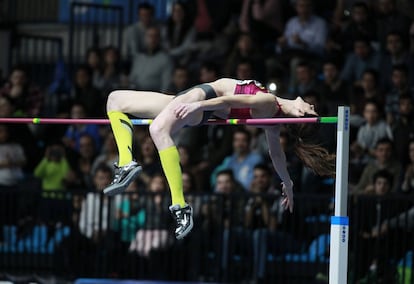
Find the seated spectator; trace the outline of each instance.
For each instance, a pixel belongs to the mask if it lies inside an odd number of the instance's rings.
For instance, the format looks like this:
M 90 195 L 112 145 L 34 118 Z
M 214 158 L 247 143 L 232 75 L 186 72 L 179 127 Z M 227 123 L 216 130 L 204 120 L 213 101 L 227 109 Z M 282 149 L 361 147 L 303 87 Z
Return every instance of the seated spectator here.
M 141 142 L 139 146 L 140 148 L 139 154 L 137 160 L 142 167 L 142 171 L 140 172 L 139 179 L 143 181 L 146 185 L 148 187 L 153 177 L 162 173 L 162 169 L 160 160 L 154 144 L 149 134 L 140 140 Z
M 97 168 L 100 164 L 104 164 L 110 167 L 110 168 L 114 169 L 113 164 L 118 161 L 118 152 L 113 133 L 107 133 L 104 142 L 103 146 L 100 153 L 93 162 L 91 170 L 92 175 L 96 170 Z
M 251 136 L 249 132 L 244 128 L 240 128 L 235 131 L 233 135 L 233 154 L 227 157 L 223 160 L 222 164 L 217 167 L 214 171 L 212 175 L 213 181 L 218 171 L 225 169 L 229 169 L 233 171 L 236 179 L 244 188 L 246 191 L 249 187 L 253 179 L 253 172 L 254 166 L 262 162 L 263 158 L 259 154 L 252 152 L 250 148 Z
M 363 73 L 366 69 L 371 68 L 377 70 L 380 66 L 381 58 L 380 53 L 374 50 L 371 46 L 369 39 L 363 37 L 359 37 L 354 40 L 352 53 L 348 54 L 343 68 L 341 74 L 341 79 L 346 81 L 351 84 L 361 80 Z
M 172 10 L 171 14 L 167 20 L 165 25 L 162 30 L 162 43 L 163 47 L 172 57 L 176 63 L 185 64 L 190 60 L 190 54 L 192 50 L 196 36 L 196 31 L 193 22 L 193 17 L 190 12 L 186 2 L 174 2 L 172 6 Z
M 407 156 L 407 151 L 410 141 L 414 139 L 414 100 L 409 96 L 404 94 L 399 97 L 399 113 L 398 118 L 395 122 L 392 129 L 396 152 L 396 155 L 399 161 L 401 161 L 402 165 L 405 166 L 409 163 L 410 159 L 408 154 Z
M 387 34 L 386 41 L 386 49 L 382 59 L 381 65 L 379 70 L 380 74 L 381 84 L 382 89 L 388 91 L 392 86 L 392 79 L 393 67 L 397 65 L 405 65 L 410 63 L 411 59 L 408 50 L 406 46 L 406 40 L 402 35 L 400 31 L 392 31 Z
M 94 139 L 95 149 L 96 151 L 100 151 L 101 145 L 101 138 L 99 132 L 99 128 L 97 125 L 89 124 L 72 124 L 74 125 L 69 125 L 62 139 L 63 144 L 68 148 L 78 153 L 80 149 L 80 137 L 85 134 L 90 135 Z M 70 119 L 81 119 L 87 117 L 87 113 L 83 104 L 76 102 L 71 107 Z
M 259 80 L 263 77 L 263 59 L 259 49 L 256 45 L 251 34 L 247 33 L 241 33 L 238 37 L 236 42 L 225 63 L 224 70 L 224 75 L 228 77 L 235 77 L 238 63 L 242 61 L 248 61 L 252 63 L 254 69 L 253 73 L 258 75 L 258 77 L 253 77 Z
M 135 239 L 131 241 L 129 248 L 129 252 L 136 252 L 139 256 L 149 257 L 151 252 L 155 250 L 165 249 L 170 244 L 172 235 L 169 231 L 170 221 L 170 216 L 168 210 L 166 210 L 168 202 L 167 194 L 167 185 L 165 177 L 159 174 L 152 176 L 149 186 L 148 194 L 146 197 L 144 209 L 146 217 L 144 227 L 138 230 L 136 233 Z
M 92 71 L 87 65 L 82 65 L 77 68 L 75 75 L 74 81 L 74 85 L 71 92 L 71 97 L 73 101 L 79 103 L 83 105 L 85 109 L 85 113 L 90 117 L 97 117 L 95 118 L 103 117 L 105 113 L 105 98 L 98 89 L 93 86 L 92 81 Z
M 403 179 L 401 186 L 401 190 L 406 193 L 413 193 L 414 191 L 414 140 L 411 140 L 409 144 L 408 153 L 409 158 L 410 162 L 409 163 L 405 168 Z
M 0 188 L 5 189 L 12 188 L 18 184 L 24 177 L 23 171 L 23 167 L 26 162 L 26 158 L 23 147 L 19 144 L 14 142 L 10 139 L 10 132 L 11 128 L 10 125 L 1 124 L 0 127 Z
M 359 1 L 353 3 L 351 10 L 351 19 L 349 23 L 345 26 L 342 37 L 342 42 L 345 44 L 344 49 L 346 53 L 351 52 L 353 48 L 352 44 L 357 38 L 362 36 L 366 38 L 370 41 L 377 41 L 376 25 L 375 20 L 371 18 L 371 17 L 368 5 L 363 2 Z
M 38 88 L 31 83 L 29 76 L 26 70 L 21 66 L 15 66 L 11 71 L 8 81 L 5 85 L 1 87 L 0 92 L 0 97 L 8 97 L 13 105 L 15 106 L 15 115 L 20 117 L 24 116 L 33 117 L 39 116 L 42 110 L 43 102 L 43 95 Z
M 124 43 L 123 45 L 126 49 L 124 53 L 123 53 L 128 59 L 133 57 L 137 53 L 145 51 L 145 36 L 147 29 L 151 26 L 156 24 L 154 6 L 147 2 L 143 2 L 138 5 L 137 14 L 137 22 L 128 27 L 125 31 Z
M 327 115 L 336 115 L 338 110 L 338 106 L 343 105 L 349 104 L 350 96 L 350 90 L 349 85 L 339 78 L 339 67 L 337 63 L 333 61 L 325 61 L 322 67 L 323 69 L 323 79 L 320 93 L 321 95 L 321 100 L 327 107 Z
M 208 83 L 214 81 L 218 79 L 220 74 L 219 66 L 213 62 L 209 61 L 206 61 L 201 64 L 199 74 L 199 78 L 198 78 L 200 83 Z
M 174 69 L 172 77 L 172 81 L 169 87 L 168 93 L 177 94 L 189 88 L 190 88 L 191 82 L 191 77 L 188 68 L 182 65 L 177 65 Z
M 236 71 L 235 75 L 237 79 L 242 80 L 248 80 L 252 78 L 256 78 L 256 74 L 254 74 L 254 68 L 253 63 L 247 60 L 241 60 L 243 61 L 239 61 L 236 65 Z
M 380 44 L 381 50 L 385 50 L 386 42 L 386 37 L 389 32 L 394 31 L 400 31 L 403 37 L 405 38 L 409 35 L 410 22 L 411 22 L 410 18 L 397 10 L 397 0 L 379 0 L 378 3 L 377 28 L 377 33 Z
M 356 142 L 351 145 L 351 151 L 355 153 L 353 154 L 360 153 L 363 155 L 362 159 L 369 160 L 371 156 L 375 155 L 375 149 L 379 140 L 385 137 L 392 140 L 392 133 L 391 129 L 381 117 L 379 104 L 374 101 L 366 101 L 364 109 L 364 114 L 365 124 L 358 129 L 357 137 Z
M 385 100 L 385 108 L 387 123 L 392 126 L 398 118 L 399 114 L 400 106 L 400 97 L 404 95 L 408 96 L 412 99 L 414 99 L 414 92 L 410 88 L 408 77 L 408 68 L 404 65 L 394 65 L 392 69 L 392 75 L 391 79 L 392 83 L 392 88 L 390 92 L 386 95 Z
M 120 53 L 117 47 L 113 46 L 107 46 L 103 51 L 103 65 L 102 72 L 101 81 L 98 85 L 98 89 L 99 89 L 103 98 L 107 97 L 111 91 L 117 89 L 120 84 L 121 78 L 121 62 Z
M 103 82 L 102 77 L 102 66 L 103 68 L 102 51 L 98 48 L 94 47 L 87 49 L 86 56 L 86 65 L 88 66 L 92 73 L 92 86 L 99 90 Z
M 374 151 L 375 159 L 367 164 L 364 169 L 358 183 L 352 191 L 352 192 L 357 194 L 365 192 L 369 188 L 375 174 L 378 170 L 385 169 L 390 172 L 392 176 L 394 181 L 397 181 L 401 173 L 401 166 L 399 161 L 393 158 L 392 154 L 393 150 L 393 142 L 387 138 L 383 138 L 378 140 Z M 391 190 L 394 193 L 398 191 L 398 182 L 394 182 L 393 186 Z
M 167 91 L 170 84 L 173 66 L 173 62 L 169 54 L 161 49 L 160 34 L 159 28 L 155 26 L 151 26 L 146 29 L 144 51 L 135 53 L 133 59 L 129 78 L 131 83 L 135 85 L 138 90 Z
M 289 92 L 292 99 L 298 96 L 303 97 L 305 93 L 312 90 L 318 92 L 322 88 L 316 78 L 316 73 L 314 68 L 309 62 L 305 61 L 300 61 L 296 66 L 295 74 L 296 73 L 295 77 L 297 81 L 293 84 Z

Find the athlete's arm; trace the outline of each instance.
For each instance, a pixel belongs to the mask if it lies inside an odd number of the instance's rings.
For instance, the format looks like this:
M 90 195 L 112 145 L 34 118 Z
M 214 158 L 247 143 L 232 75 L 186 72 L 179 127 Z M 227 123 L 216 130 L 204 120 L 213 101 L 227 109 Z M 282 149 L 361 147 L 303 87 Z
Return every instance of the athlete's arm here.
M 284 198 L 282 202 L 282 207 L 283 205 L 285 209 L 289 208 L 290 212 L 293 212 L 293 207 L 294 203 L 293 198 L 293 183 L 287 170 L 286 157 L 280 143 L 280 131 L 279 126 L 273 126 L 271 127 L 266 127 L 265 132 L 269 148 L 269 152 L 272 162 L 274 168 L 276 172 L 282 180 L 282 190 L 284 194 Z
M 174 111 L 175 115 L 179 118 L 183 119 L 190 114 L 196 111 L 211 111 L 227 109 L 232 108 L 255 108 L 265 104 L 272 103 L 273 99 L 273 95 L 268 94 L 259 92 L 255 95 L 239 94 L 241 95 L 228 95 L 222 96 L 207 100 L 200 101 L 189 103 L 183 103 L 176 107 Z

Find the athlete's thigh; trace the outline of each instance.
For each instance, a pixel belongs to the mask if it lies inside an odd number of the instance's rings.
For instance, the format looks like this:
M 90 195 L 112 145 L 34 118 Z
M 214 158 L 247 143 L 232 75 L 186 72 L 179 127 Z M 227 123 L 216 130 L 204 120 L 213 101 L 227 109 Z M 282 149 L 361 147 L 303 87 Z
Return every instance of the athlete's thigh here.
M 124 91 L 117 91 L 116 97 L 117 99 L 117 104 L 123 112 L 128 113 L 141 118 L 154 118 L 173 100 L 174 96 L 162 94 L 157 92 L 137 91 L 132 91 L 126 90 Z

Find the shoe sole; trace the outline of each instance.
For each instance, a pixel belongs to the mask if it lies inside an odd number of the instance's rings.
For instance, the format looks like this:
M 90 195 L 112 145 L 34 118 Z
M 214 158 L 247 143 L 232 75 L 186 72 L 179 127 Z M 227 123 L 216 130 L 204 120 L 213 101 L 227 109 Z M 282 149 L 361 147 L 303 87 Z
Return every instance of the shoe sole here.
M 180 240 L 184 238 L 190 233 L 192 229 L 194 224 L 193 222 L 193 218 L 190 219 L 190 223 L 189 227 L 178 236 L 175 237 L 177 238 L 175 239 Z M 191 209 L 191 217 L 193 212 Z
M 139 173 L 142 169 L 142 167 L 141 166 L 137 166 L 137 167 L 130 171 L 123 181 L 119 183 L 117 183 L 107 187 L 103 191 L 105 195 L 111 196 L 124 192 L 128 186 Z

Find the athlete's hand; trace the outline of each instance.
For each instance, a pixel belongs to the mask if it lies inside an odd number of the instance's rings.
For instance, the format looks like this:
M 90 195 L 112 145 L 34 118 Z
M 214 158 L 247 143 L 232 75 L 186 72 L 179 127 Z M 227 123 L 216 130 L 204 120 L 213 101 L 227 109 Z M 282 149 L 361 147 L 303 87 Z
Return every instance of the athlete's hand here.
M 314 106 L 306 102 L 301 98 L 297 97 L 295 100 L 289 101 L 283 105 L 282 103 L 282 110 L 285 114 L 296 117 L 301 117 L 307 114 L 318 116 L 314 109 Z
M 294 205 L 293 196 L 293 183 L 294 182 L 290 181 L 286 183 L 284 182 L 281 183 L 282 187 L 282 195 L 283 199 L 281 204 L 284 209 L 287 210 L 289 207 L 289 210 L 292 214 Z
M 196 111 L 199 107 L 199 102 L 194 102 L 190 103 L 182 103 L 177 106 L 174 110 L 174 113 L 177 118 L 183 119 L 185 118 L 192 113 Z

